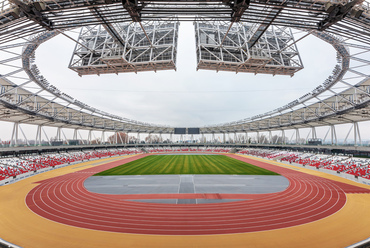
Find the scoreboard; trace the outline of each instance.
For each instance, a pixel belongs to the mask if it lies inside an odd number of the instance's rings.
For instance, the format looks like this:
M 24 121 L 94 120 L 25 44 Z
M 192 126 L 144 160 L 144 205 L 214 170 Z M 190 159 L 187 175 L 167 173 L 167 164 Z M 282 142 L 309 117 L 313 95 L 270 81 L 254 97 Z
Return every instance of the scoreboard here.
M 188 134 L 200 134 L 200 128 L 188 128 Z
M 200 134 L 200 128 L 174 128 L 174 134 Z
M 174 134 L 186 134 L 186 128 L 174 128 Z

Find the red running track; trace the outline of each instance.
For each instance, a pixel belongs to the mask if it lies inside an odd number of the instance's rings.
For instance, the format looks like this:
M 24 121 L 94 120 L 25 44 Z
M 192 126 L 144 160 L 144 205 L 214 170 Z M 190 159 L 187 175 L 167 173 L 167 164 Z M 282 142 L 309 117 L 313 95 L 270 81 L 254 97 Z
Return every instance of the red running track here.
M 306 174 L 300 172 L 234 155 L 229 156 L 276 172 L 284 176 L 289 180 L 290 184 L 286 190 L 276 193 L 256 195 L 210 194 L 176 194 L 136 195 L 108 195 L 89 192 L 83 186 L 84 181 L 90 176 L 96 173 L 143 157 L 148 155 L 141 155 L 130 158 L 43 181 L 27 194 L 26 201 L 28 207 L 38 215 L 57 222 L 78 227 L 104 231 L 141 234 L 176 235 L 196 235 L 242 233 L 261 231 L 290 227 L 315 221 L 333 214 L 342 208 L 346 201 L 345 193 L 369 193 L 370 191 L 365 189 Z M 235 202 L 204 204 L 159 204 L 129 201 L 125 199 L 149 199 L 177 198 L 212 198 L 249 199 Z

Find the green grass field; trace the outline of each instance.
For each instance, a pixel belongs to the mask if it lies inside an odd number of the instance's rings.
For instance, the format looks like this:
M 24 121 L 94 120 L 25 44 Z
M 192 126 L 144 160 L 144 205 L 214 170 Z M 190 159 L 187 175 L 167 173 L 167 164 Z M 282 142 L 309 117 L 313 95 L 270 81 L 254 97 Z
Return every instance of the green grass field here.
M 94 176 L 125 175 L 147 175 L 170 174 L 228 174 L 251 175 L 279 175 L 276 173 L 250 164 L 222 155 L 152 155 L 116 167 L 99 173 Z

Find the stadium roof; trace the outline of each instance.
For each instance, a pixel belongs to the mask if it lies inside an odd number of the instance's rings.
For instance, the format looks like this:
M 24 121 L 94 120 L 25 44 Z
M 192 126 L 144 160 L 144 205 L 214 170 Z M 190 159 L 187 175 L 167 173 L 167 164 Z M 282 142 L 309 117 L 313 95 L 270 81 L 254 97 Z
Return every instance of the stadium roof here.
M 0 52 L 7 55 L 0 62 L 1 68 L 7 68 L 1 72 L 0 120 L 40 125 L 101 130 L 121 130 L 134 132 L 161 133 L 173 133 L 173 127 L 136 121 L 107 113 L 94 108 L 64 93 L 51 84 L 39 73 L 34 57 L 35 52 L 39 45 L 48 40 L 71 29 L 88 25 L 101 24 L 114 30 L 114 23 L 125 21 L 132 21 L 148 23 L 152 20 L 171 20 L 176 13 L 179 19 L 193 21 L 199 16 L 207 20 L 219 20 L 233 23 L 233 21 L 252 22 L 261 27 L 276 25 L 298 28 L 331 44 L 337 52 L 337 64 L 326 80 L 312 91 L 280 108 L 252 117 L 229 123 L 201 127 L 202 133 L 255 131 L 264 130 L 277 130 L 355 122 L 363 120 L 370 120 L 369 58 L 363 55 L 370 52 L 370 17 L 369 6 L 360 1 L 341 2 L 323 1 L 186 1 L 141 1 L 136 5 L 130 1 L 124 2 L 111 0 L 107 1 L 28 1 L 12 0 L 0 2 Z M 37 92 L 27 90 L 24 86 L 33 82 L 40 88 Z M 348 86 L 340 92 L 333 91 L 332 87 L 338 83 Z M 45 99 L 41 92 L 47 92 L 53 96 Z M 97 16 L 92 9 L 101 13 Z

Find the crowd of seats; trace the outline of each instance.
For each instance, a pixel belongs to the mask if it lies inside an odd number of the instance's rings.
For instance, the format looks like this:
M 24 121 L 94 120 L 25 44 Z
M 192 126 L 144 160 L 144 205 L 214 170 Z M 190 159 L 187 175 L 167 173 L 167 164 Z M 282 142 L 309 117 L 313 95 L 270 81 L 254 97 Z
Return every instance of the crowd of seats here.
M 58 153 L 49 153 L 38 155 L 26 155 L 18 157 L 4 158 L 0 158 L 0 181 L 9 178 L 25 173 L 59 165 L 114 156 L 128 155 L 142 153 L 142 149 L 130 148 L 128 149 L 92 150 L 64 152 Z M 238 154 L 250 155 L 283 161 L 289 163 L 293 163 L 336 171 L 341 173 L 345 173 L 364 178 L 370 179 L 370 159 L 364 158 L 357 158 L 340 155 L 330 155 L 301 152 L 264 149 L 247 148 L 239 151 Z M 228 153 L 232 148 L 220 147 L 157 147 L 155 148 L 146 148 L 147 152 L 152 153 L 188 152 Z
M 326 166 L 333 163 L 333 162 L 330 155 L 326 155 L 307 153 L 309 154 L 305 154 L 298 157 L 294 162 L 303 165 L 305 165 L 314 167 L 319 168 Z
M 343 160 L 325 167 L 323 168 L 327 169 L 343 172 L 353 175 L 368 178 L 369 180 L 370 168 L 370 161 L 369 159 L 357 158 L 349 158 L 344 160 Z
M 159 153 L 178 152 L 201 152 L 220 153 L 227 153 L 231 151 L 231 148 L 221 147 L 158 147 L 154 148 L 146 148 L 146 150 L 150 153 Z
M 17 157 L 5 158 L 0 159 L 0 180 L 2 180 L 20 175 L 27 172 L 36 171 L 44 168 L 57 166 L 63 164 L 68 164 L 76 162 L 107 157 L 116 156 L 129 155 L 141 153 L 143 152 L 139 149 L 133 148 L 127 149 L 121 149 L 99 150 L 75 151 L 71 152 L 55 153 L 50 153 L 39 155 L 30 155 Z
M 279 151 L 268 150 L 258 149 L 245 149 L 238 152 L 240 153 L 240 154 L 256 156 L 261 157 L 265 157 L 271 159 L 275 158 L 279 156 L 281 152 Z
M 142 150 L 134 148 L 128 149 L 93 150 L 77 151 L 54 153 L 47 153 L 39 155 L 26 155 L 18 157 L 4 158 L 0 159 L 0 180 L 2 180 L 20 175 L 24 173 L 35 171 L 45 168 L 82 161 L 107 157 L 114 156 L 130 155 L 133 154 L 142 153 Z M 231 148 L 219 147 L 161 147 L 157 148 L 147 148 L 148 153 L 182 152 L 204 152 L 225 153 L 230 152 Z
M 309 166 L 326 169 L 349 174 L 359 177 L 370 179 L 370 158 L 358 158 L 341 155 L 331 155 L 302 152 L 285 151 L 277 150 L 261 149 L 247 148 L 249 149 L 244 149 L 238 152 L 240 154 L 250 155 L 255 156 L 279 160 L 290 163 L 295 163 L 300 164 L 305 166 Z

